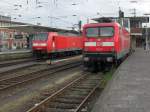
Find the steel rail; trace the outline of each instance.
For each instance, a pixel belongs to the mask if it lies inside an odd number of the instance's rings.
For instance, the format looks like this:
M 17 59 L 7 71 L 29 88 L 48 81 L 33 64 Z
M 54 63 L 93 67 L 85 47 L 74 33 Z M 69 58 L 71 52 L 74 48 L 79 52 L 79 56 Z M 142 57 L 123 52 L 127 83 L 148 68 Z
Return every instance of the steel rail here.
M 72 63 L 64 64 L 60 66 L 57 66 L 51 67 L 38 71 L 27 74 L 22 75 L 10 78 L 5 78 L 7 79 L 0 80 L 0 91 L 2 91 L 9 88 L 16 86 L 20 84 L 24 84 L 23 83 L 38 79 L 44 77 L 45 77 L 51 74 L 55 73 L 71 68 L 81 65 L 82 64 L 78 62 L 74 62 Z
M 60 95 L 64 95 L 65 94 L 64 92 L 69 90 L 71 87 L 72 85 L 74 88 L 74 85 L 77 85 L 77 87 L 76 89 L 74 89 L 75 92 L 76 90 L 77 89 L 77 91 L 79 90 L 78 89 L 81 90 L 79 89 L 85 90 L 85 91 L 78 91 L 80 92 L 81 92 L 80 95 L 83 92 L 83 93 L 84 95 L 84 92 L 87 91 L 88 91 L 88 88 L 91 88 L 88 86 L 88 84 L 93 84 L 93 87 L 91 87 L 92 89 L 91 89 L 82 100 L 77 107 L 74 108 L 76 109 L 72 109 L 73 107 L 67 107 L 67 105 L 64 108 L 62 107 L 64 109 L 66 109 L 66 110 L 61 110 L 65 112 L 65 111 L 67 112 L 79 112 L 83 107 L 88 100 L 90 96 L 91 97 L 95 91 L 99 86 L 100 83 L 95 83 L 95 80 L 101 80 L 101 78 L 99 79 L 93 79 L 93 83 L 89 82 L 91 81 L 88 82 L 90 83 L 86 83 L 86 81 L 85 82 L 85 84 L 87 84 L 87 88 L 86 86 L 85 88 L 82 84 L 80 84 L 84 87 L 82 88 L 83 87 L 79 88 L 78 87 L 78 83 L 79 84 L 85 80 L 87 79 L 86 78 L 88 79 L 86 80 L 89 80 L 87 77 L 90 75 L 91 74 L 82 74 L 84 75 L 80 77 L 67 85 L 50 96 L 48 97 L 44 100 L 39 103 L 38 103 L 33 107 L 26 112 L 46 112 L 44 111 L 47 107 L 48 108 L 49 105 L 56 101 L 57 103 L 57 100 L 55 100 L 60 98 Z M 53 106 L 56 108 L 54 108 L 55 112 L 57 112 L 57 106 Z M 69 104 L 69 105 L 74 106 L 73 105 L 73 104 L 71 105 L 71 100 Z M 59 100 L 60 106 L 63 101 L 62 102 L 60 101 Z M 66 107 L 67 108 L 68 108 L 68 111 L 67 110 Z M 72 94 L 73 96 L 73 91 Z M 68 99 L 70 98 L 65 98 Z M 68 105 L 68 103 L 66 100 L 67 103 Z M 76 103 L 78 103 L 77 101 Z M 69 110 L 70 108 L 70 111 Z
M 92 91 L 91 89 L 91 91 L 88 95 L 82 102 L 74 112 L 80 112 L 81 110 L 87 102 L 88 100 L 93 94 L 99 86 L 99 85 L 98 83 L 95 87 L 95 89 L 94 87 Z

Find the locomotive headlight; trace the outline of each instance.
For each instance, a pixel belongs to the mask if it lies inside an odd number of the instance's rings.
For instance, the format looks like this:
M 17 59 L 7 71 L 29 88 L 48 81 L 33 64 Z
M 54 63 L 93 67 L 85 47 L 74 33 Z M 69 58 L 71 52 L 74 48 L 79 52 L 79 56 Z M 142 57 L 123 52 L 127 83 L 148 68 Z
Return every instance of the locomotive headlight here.
M 84 57 L 84 61 L 89 61 L 89 58 L 88 57 Z
M 107 59 L 107 62 L 113 62 L 113 58 L 111 57 L 107 57 L 106 61 Z

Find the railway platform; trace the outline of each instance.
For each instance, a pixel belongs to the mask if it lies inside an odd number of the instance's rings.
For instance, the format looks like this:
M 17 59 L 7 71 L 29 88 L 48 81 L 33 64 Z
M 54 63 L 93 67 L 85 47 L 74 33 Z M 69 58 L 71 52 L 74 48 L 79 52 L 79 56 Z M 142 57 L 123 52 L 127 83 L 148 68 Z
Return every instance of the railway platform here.
M 121 64 L 121 65 L 115 73 L 112 79 L 108 84 L 99 98 L 94 107 L 92 111 L 93 112 L 149 112 L 150 110 L 150 51 L 146 51 L 143 49 L 136 49 L 134 53 L 126 59 L 126 61 Z
M 31 50 L 23 49 L 21 50 L 9 50 L 0 52 L 0 61 L 6 60 L 17 59 L 23 58 L 27 58 L 32 56 L 32 54 Z
M 1 50 L 0 55 L 3 54 L 11 54 L 18 53 L 31 52 L 31 50 L 27 49 L 22 49 L 20 50 L 10 50 L 2 51 Z

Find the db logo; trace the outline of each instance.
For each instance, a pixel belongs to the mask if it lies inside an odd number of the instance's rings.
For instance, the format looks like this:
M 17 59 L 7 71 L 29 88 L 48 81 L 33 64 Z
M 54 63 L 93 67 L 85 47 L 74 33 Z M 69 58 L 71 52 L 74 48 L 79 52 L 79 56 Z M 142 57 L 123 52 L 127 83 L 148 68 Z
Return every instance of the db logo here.
M 97 42 L 97 46 L 102 46 L 102 42 Z

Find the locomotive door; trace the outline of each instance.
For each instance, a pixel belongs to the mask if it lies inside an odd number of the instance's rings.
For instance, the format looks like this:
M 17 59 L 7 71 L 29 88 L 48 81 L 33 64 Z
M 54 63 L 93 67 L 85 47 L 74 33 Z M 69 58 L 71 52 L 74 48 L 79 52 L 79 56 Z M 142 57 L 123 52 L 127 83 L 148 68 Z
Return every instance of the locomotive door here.
M 121 50 L 122 50 L 124 46 L 123 37 L 123 32 L 121 27 L 120 26 L 119 31 L 120 41 L 120 52 L 123 52 Z

